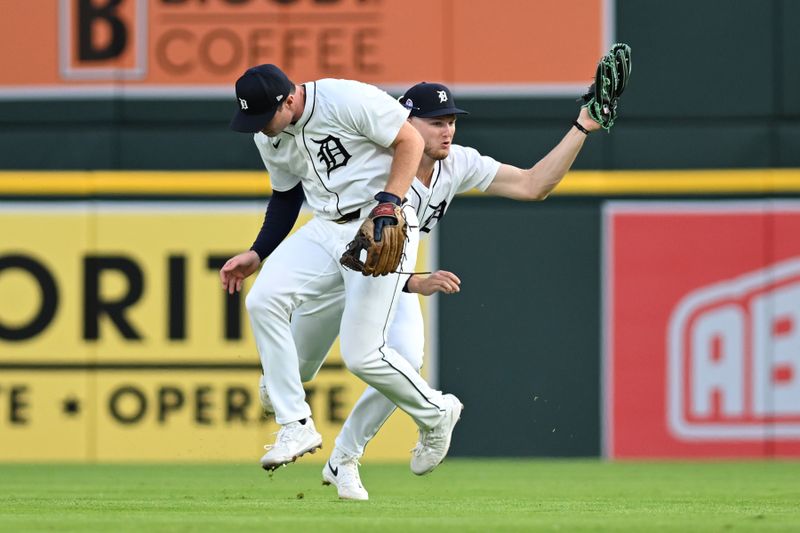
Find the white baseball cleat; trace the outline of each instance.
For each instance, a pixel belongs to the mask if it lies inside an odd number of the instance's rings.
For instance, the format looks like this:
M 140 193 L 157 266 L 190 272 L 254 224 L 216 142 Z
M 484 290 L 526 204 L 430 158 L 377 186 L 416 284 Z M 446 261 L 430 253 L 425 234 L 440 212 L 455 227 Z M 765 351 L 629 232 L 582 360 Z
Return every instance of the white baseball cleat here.
M 313 421 L 309 416 L 304 425 L 297 421 L 282 426 L 277 433 L 275 444 L 265 446 L 267 452 L 260 460 L 262 467 L 266 470 L 274 470 L 279 467 L 294 461 L 308 452 L 314 453 L 321 448 L 322 436 L 316 431 Z
M 460 417 L 463 407 L 460 401 L 452 393 L 442 396 L 449 404 L 443 417 L 439 424 L 431 430 L 419 430 L 419 441 L 413 450 L 410 466 L 413 473 L 417 475 L 427 474 L 437 467 L 444 459 L 449 449 L 453 430 Z
M 362 484 L 360 477 L 358 468 L 360 464 L 355 456 L 348 457 L 334 449 L 333 454 L 322 470 L 323 485 L 335 485 L 338 491 L 338 495 L 340 499 L 356 500 L 368 500 L 368 493 Z

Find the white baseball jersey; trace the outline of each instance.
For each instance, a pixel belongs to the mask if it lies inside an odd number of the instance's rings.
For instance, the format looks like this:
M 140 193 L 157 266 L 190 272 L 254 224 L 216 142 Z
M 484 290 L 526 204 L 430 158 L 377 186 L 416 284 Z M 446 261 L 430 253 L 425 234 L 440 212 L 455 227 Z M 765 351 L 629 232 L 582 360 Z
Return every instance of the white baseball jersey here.
M 286 191 L 302 182 L 308 204 L 317 216 L 328 219 L 335 219 L 371 204 L 375 194 L 384 189 L 393 155 L 390 147 L 408 116 L 409 111 L 387 94 L 374 86 L 350 80 L 324 79 L 305 84 L 306 94 L 305 108 L 300 119 L 275 137 L 268 137 L 260 132 L 255 134 L 254 139 L 270 176 L 273 190 Z
M 490 157 L 481 155 L 476 149 L 452 144 L 448 157 L 435 163 L 430 183 L 427 187 L 416 177 L 406 197 L 417 211 L 421 232 L 429 232 L 444 215 L 455 195 L 476 188 L 481 191 L 485 191 L 493 180 L 500 166 L 499 162 Z

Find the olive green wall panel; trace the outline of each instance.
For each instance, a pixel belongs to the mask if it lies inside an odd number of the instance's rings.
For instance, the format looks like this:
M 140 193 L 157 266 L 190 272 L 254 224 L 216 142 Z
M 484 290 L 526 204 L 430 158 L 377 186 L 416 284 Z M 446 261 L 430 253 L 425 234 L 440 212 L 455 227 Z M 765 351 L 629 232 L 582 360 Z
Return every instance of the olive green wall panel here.
M 770 128 L 764 124 L 747 124 L 701 120 L 685 121 L 681 126 L 670 123 L 642 125 L 637 124 L 620 128 L 613 133 L 614 140 L 612 144 L 614 169 L 643 169 L 658 168 L 669 169 L 692 168 L 744 168 L 772 166 L 773 148 Z
M 598 201 L 550 199 L 543 203 L 526 203 L 479 197 L 457 198 L 439 228 L 439 267 L 456 272 L 463 282 L 460 294 L 439 297 L 439 372 L 442 389 L 457 394 L 466 406 L 452 445 L 452 455 L 499 455 L 592 456 L 600 453 L 600 269 L 600 234 Z
M 683 118 L 690 117 L 757 117 L 769 114 L 773 111 L 773 78 L 775 66 L 773 31 L 775 2 L 763 0 L 738 0 L 731 2 L 684 0 L 617 0 L 617 39 L 632 44 L 634 64 L 629 92 L 622 99 L 626 116 L 635 117 Z
M 800 3 L 795 0 L 781 0 L 778 5 L 778 11 L 776 15 L 779 21 L 777 31 L 772 36 L 776 41 L 777 52 L 781 61 L 782 69 L 781 82 L 779 86 L 781 105 L 778 111 L 784 115 L 791 115 L 794 121 L 800 120 L 800 32 L 798 32 L 798 23 L 800 23 Z M 800 151 L 800 145 L 796 148 Z

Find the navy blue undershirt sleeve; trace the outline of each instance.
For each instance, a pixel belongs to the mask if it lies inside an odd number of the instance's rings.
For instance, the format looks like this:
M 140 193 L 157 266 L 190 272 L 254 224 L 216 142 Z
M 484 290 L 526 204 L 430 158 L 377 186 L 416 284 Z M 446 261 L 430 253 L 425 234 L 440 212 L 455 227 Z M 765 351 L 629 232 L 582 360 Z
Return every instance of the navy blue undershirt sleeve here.
M 287 191 L 274 191 L 266 211 L 263 224 L 255 241 L 250 249 L 256 252 L 262 262 L 282 242 L 289 233 L 297 220 L 299 212 L 304 200 L 304 195 L 301 183 Z

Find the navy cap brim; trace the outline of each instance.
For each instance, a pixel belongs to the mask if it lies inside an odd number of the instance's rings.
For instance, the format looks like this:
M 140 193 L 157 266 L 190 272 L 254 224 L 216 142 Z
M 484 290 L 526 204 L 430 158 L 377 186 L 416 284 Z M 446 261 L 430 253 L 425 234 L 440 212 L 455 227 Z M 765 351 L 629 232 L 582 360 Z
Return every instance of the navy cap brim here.
M 262 131 L 274 116 L 277 110 L 277 108 L 266 113 L 260 114 L 248 114 L 244 113 L 240 110 L 237 111 L 230 123 L 230 129 L 238 132 L 247 133 L 256 133 Z
M 449 115 L 468 114 L 470 112 L 453 107 L 448 108 L 441 108 L 430 111 L 426 113 L 418 114 L 412 112 L 410 116 L 415 116 L 421 118 L 432 118 Z

